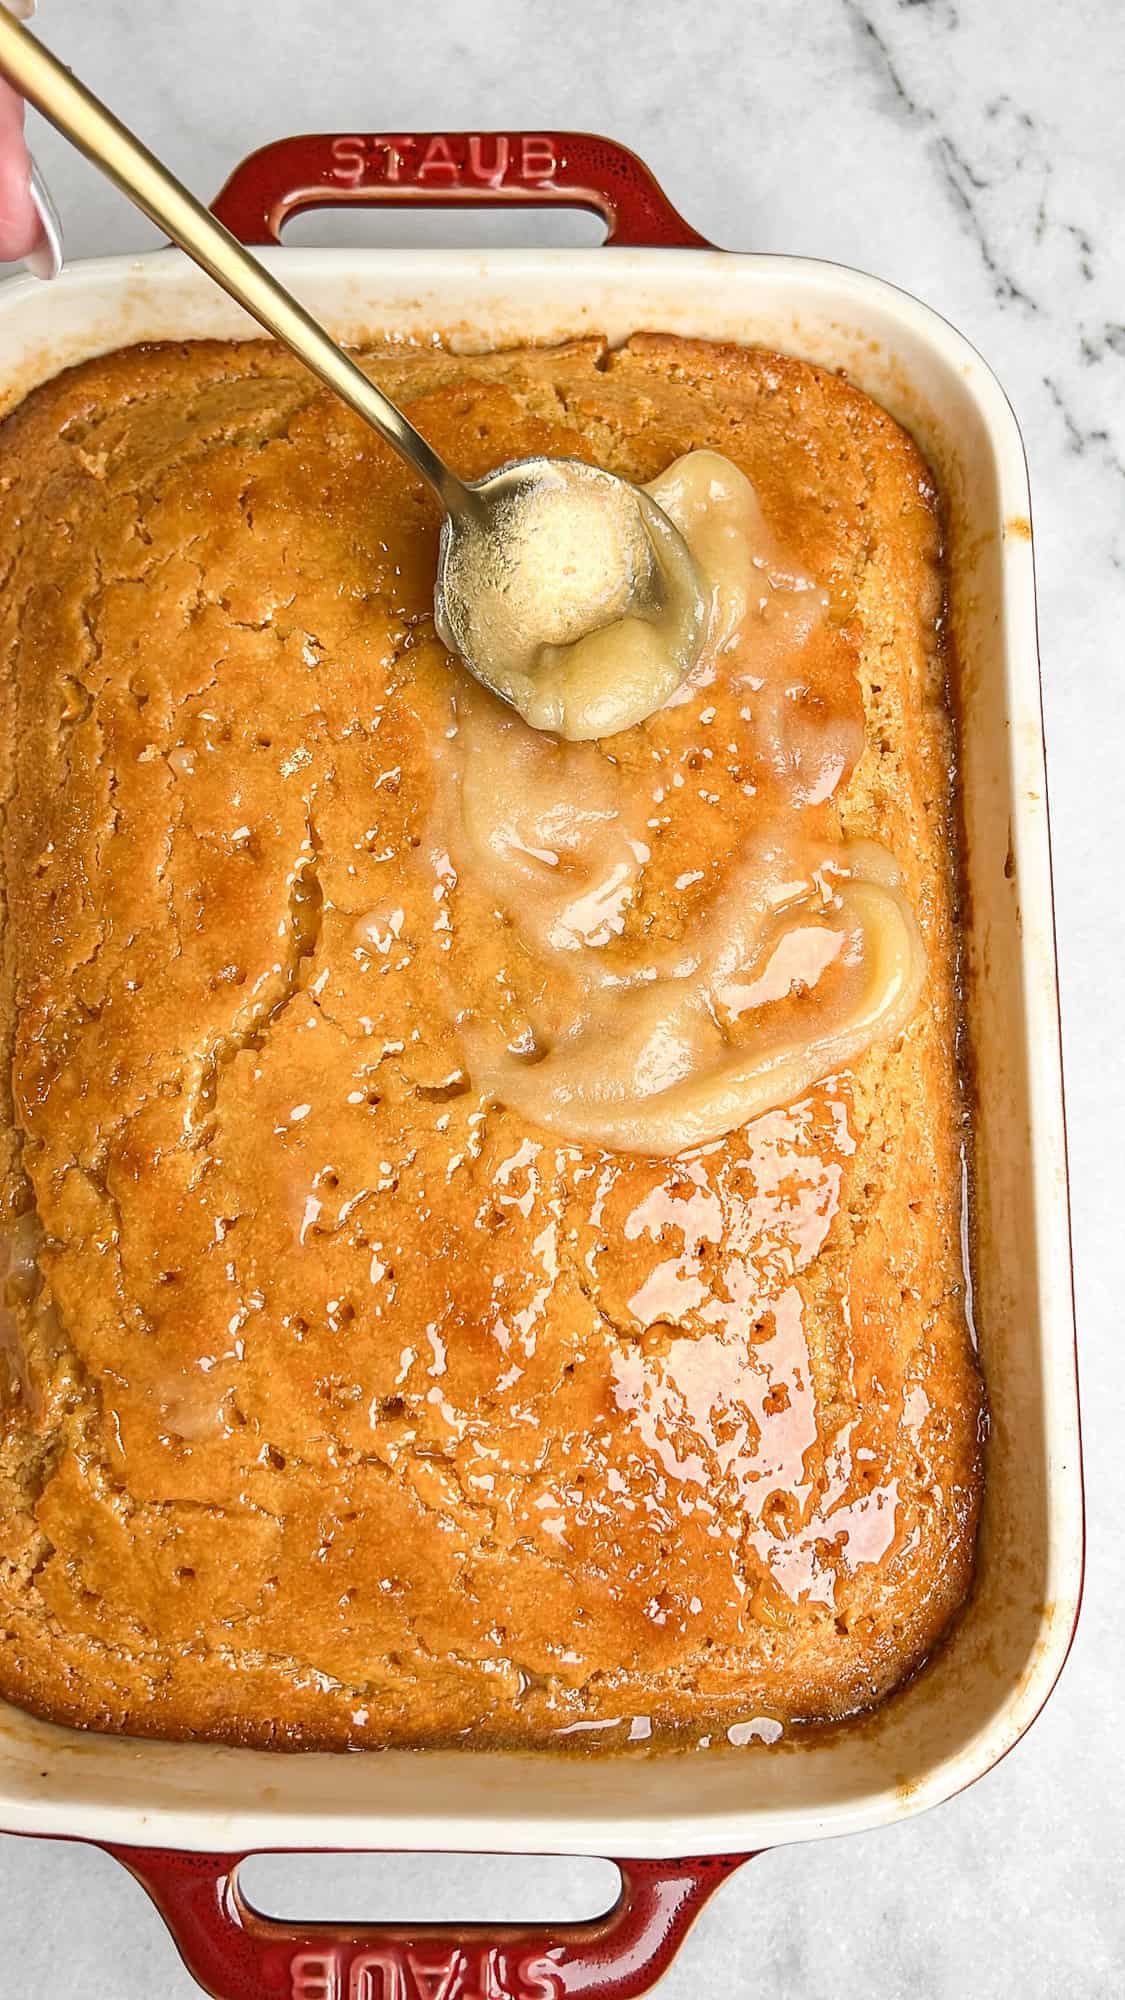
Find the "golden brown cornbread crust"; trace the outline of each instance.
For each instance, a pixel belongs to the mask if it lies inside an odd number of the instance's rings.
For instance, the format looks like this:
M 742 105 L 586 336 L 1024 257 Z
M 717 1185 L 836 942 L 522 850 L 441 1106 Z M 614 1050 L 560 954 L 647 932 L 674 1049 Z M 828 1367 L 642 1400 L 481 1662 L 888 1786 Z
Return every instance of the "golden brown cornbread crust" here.
M 464 474 L 531 451 L 573 453 L 647 480 L 688 447 L 713 445 L 747 471 L 779 540 L 833 595 L 829 666 L 862 687 L 867 748 L 822 820 L 834 837 L 881 839 L 900 860 L 930 957 L 926 1003 L 906 1034 L 806 1100 L 680 1162 L 612 1157 L 561 1144 L 455 1086 L 458 1050 L 435 974 L 435 908 L 481 982 L 500 976 L 511 943 L 423 865 L 433 750 L 455 672 L 429 621 L 437 516 L 395 459 L 288 358 L 257 342 L 128 349 L 69 371 L 28 398 L 0 433 L 5 881 L 3 1223 L 20 1248 L 0 1329 L 0 1693 L 57 1719 L 139 1733 L 300 1747 L 482 1741 L 618 1745 L 650 1726 L 706 1734 L 752 1718 L 835 1718 L 872 1703 L 925 1658 L 968 1589 L 980 1483 L 981 1389 L 967 1332 L 961 1253 L 951 742 L 937 624 L 941 595 L 938 513 L 929 474 L 906 434 L 844 380 L 774 354 L 646 335 L 609 354 L 598 341 L 476 358 L 385 349 L 370 369 Z M 744 771 L 712 754 L 696 707 L 644 726 L 681 787 L 665 887 L 696 848 L 709 883 L 741 837 Z M 401 913 L 393 951 L 356 951 L 356 922 L 391 907 Z

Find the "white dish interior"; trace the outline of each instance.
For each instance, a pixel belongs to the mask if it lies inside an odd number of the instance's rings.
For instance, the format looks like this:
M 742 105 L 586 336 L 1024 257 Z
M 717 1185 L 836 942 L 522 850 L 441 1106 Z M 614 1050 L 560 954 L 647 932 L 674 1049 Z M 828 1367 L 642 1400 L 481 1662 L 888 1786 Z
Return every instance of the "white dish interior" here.
M 971 1782 L 1016 1743 L 1049 1694 L 1069 1647 L 1082 1581 L 1082 1511 L 1055 964 L 1027 475 L 1018 429 L 998 383 L 975 351 L 937 315 L 885 284 L 840 267 L 801 260 L 691 251 L 403 252 L 280 249 L 262 254 L 341 337 L 445 335 L 467 350 L 602 331 L 614 342 L 641 328 L 772 345 L 847 373 L 911 429 L 940 477 L 950 518 L 953 629 L 963 723 L 962 777 L 969 891 L 968 1002 L 977 1081 L 975 1309 L 993 1417 L 976 1592 L 950 1644 L 918 1681 L 860 1726 L 799 1743 L 686 1754 L 577 1759 L 475 1752 L 297 1756 L 101 1737 L 53 1727 L 0 1704 L 0 1827 L 11 1830 L 194 1849 L 360 1846 L 665 1856 L 740 1851 L 868 1827 L 929 1807 Z M 257 329 L 178 252 L 79 264 L 49 288 L 21 278 L 0 288 L 0 408 L 76 360 L 143 339 L 246 336 Z

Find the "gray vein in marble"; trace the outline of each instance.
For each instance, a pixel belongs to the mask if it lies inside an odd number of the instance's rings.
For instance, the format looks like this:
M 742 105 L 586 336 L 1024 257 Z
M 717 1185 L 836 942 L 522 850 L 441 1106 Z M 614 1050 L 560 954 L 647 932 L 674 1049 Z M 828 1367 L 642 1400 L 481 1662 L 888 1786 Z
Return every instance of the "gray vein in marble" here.
M 1045 374 L 1043 384 L 1054 407 L 1062 420 L 1068 452 L 1079 457 L 1099 457 L 1121 485 L 1125 487 L 1125 460 L 1116 447 L 1110 432 L 1105 425 L 1085 426 L 1080 422 L 1057 380 Z M 1110 561 L 1116 570 L 1125 574 L 1125 553 L 1117 546 L 1111 545 L 1108 552 Z
M 993 187 L 993 178 L 973 163 L 943 125 L 936 110 L 910 90 L 886 37 L 857 0 L 841 0 L 852 25 L 863 61 L 889 88 L 892 107 L 897 114 L 932 131 L 930 145 L 944 189 L 973 238 L 1000 302 L 1017 304 L 1032 312 L 1039 312 L 1039 303 L 1006 267 L 993 246 L 976 198 Z M 1030 114 L 1013 105 L 1011 109 L 1028 135 L 1034 135 L 1035 126 Z M 986 107 L 986 116 L 993 119 L 1012 103 L 1002 96 Z M 952 9 L 946 15 L 946 28 L 956 31 L 959 15 Z M 1045 196 L 1041 196 L 1039 214 L 1046 227 Z M 1016 172 L 1025 164 L 1022 156 L 1013 162 Z
M 1125 361 L 1125 326 L 1118 319 L 1082 317 L 1082 295 L 1098 292 L 1099 250 L 1096 230 L 1083 218 L 1058 212 L 1055 118 L 1035 114 L 1010 90 L 994 94 L 976 107 L 943 93 L 941 51 L 962 31 L 959 11 L 933 0 L 867 0 L 841 0 L 841 11 L 849 23 L 860 63 L 879 88 L 883 112 L 922 135 L 941 190 L 981 261 L 996 305 L 1045 324 L 1042 381 L 1069 453 L 1101 462 L 1116 481 L 1125 476 L 1125 432 L 1119 420 L 1106 422 L 1101 402 L 1095 422 L 1083 415 L 1081 374 L 1095 364 Z M 1111 527 L 1110 555 L 1116 569 L 1125 568 L 1125 538 Z M 1125 381 L 1110 403 L 1114 411 L 1125 411 Z M 896 23 L 906 29 L 912 15 L 916 24 L 907 47 Z M 1071 362 L 1079 364 L 1073 386 Z
M 959 10 L 954 0 L 896 0 L 899 8 L 906 11 L 917 10 L 924 10 L 933 17 L 938 16 L 939 10 L 944 19 L 944 25 L 955 29 L 960 23 Z
M 1107 354 L 1113 354 L 1125 359 L 1125 323 L 1109 323 L 1103 326 L 1100 335 L 1084 335 L 1081 342 L 1082 357 L 1090 365 L 1105 359 Z
M 948 134 L 939 131 L 933 141 L 933 150 L 936 157 L 942 182 L 966 224 L 992 281 L 995 296 L 999 301 L 1017 303 L 1032 312 L 1039 312 L 1039 304 L 1003 266 L 991 245 L 980 215 L 975 195 L 991 187 L 990 180 L 976 172 Z
M 842 0 L 844 10 L 851 23 L 862 58 L 870 69 L 889 86 L 891 108 L 908 121 L 920 120 L 928 123 L 933 115 L 925 106 L 921 105 L 908 89 L 901 75 L 885 38 L 873 20 L 855 0 Z M 925 0 L 917 0 L 917 4 L 925 4 Z

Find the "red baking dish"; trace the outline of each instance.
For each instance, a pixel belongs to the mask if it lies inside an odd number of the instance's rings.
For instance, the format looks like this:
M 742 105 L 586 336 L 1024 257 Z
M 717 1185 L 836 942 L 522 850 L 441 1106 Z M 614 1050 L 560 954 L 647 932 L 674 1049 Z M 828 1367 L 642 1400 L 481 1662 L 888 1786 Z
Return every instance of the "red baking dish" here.
M 289 1994 L 296 2000 L 534 2000 L 640 1993 L 661 1974 L 709 1892 L 760 1848 L 883 1825 L 951 1797 L 1006 1755 L 1044 1704 L 1061 1670 L 1077 1619 L 1082 1570 L 1082 1504 L 1053 921 L 1026 464 L 1014 417 L 995 379 L 971 346 L 933 312 L 883 283 L 839 266 L 713 250 L 678 216 L 643 165 L 626 149 L 592 135 L 513 132 L 304 136 L 266 147 L 238 167 L 214 207 L 343 338 L 444 334 L 466 350 L 598 331 L 617 341 L 642 327 L 781 348 L 848 373 L 913 431 L 941 481 L 951 536 L 951 621 L 958 663 L 968 887 L 967 1004 L 979 1086 L 974 1145 L 978 1254 L 973 1278 L 993 1424 L 975 1592 L 953 1636 L 927 1670 L 862 1724 L 777 1745 L 573 1759 L 473 1751 L 299 1756 L 85 1736 L 0 1707 L 0 1824 L 12 1831 L 98 1841 L 147 1887 L 195 1977 L 222 2000 Z M 250 1851 L 299 1847 L 623 1854 L 621 1898 L 602 1919 L 565 1926 L 291 1926 L 260 1916 L 239 1896 L 237 1864 Z M 52 288 L 16 278 L 0 290 L 0 388 L 5 408 L 66 364 L 139 339 L 248 335 L 257 330 L 175 250 L 72 266 Z M 278 247 L 283 222 L 303 207 L 372 201 L 397 204 L 580 205 L 606 218 L 609 247 L 594 250 L 344 251 Z

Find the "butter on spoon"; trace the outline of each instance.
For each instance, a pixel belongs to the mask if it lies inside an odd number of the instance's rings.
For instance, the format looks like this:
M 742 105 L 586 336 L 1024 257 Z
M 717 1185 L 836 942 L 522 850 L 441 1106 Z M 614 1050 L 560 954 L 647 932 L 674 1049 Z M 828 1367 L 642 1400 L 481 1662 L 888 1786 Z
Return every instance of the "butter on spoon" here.
M 701 573 L 680 532 L 648 492 L 580 460 L 534 458 L 516 462 L 465 488 L 475 506 L 449 508 L 443 528 L 435 604 L 439 635 L 479 679 L 533 726 L 574 742 L 607 736 L 636 724 L 664 705 L 699 659 L 708 619 Z

